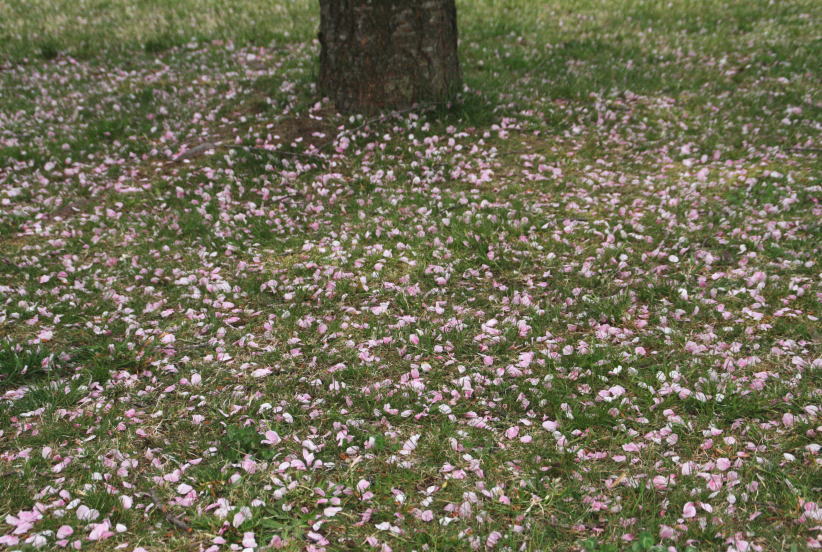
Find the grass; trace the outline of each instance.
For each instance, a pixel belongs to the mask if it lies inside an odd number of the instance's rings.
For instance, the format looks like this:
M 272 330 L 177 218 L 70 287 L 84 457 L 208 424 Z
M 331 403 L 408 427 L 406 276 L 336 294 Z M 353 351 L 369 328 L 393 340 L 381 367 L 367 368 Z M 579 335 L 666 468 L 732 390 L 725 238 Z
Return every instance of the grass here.
M 13 0 L 0 4 L 0 469 L 0 545 L 10 549 L 130 549 L 439 550 L 802 550 L 818 546 L 819 260 L 818 69 L 818 4 L 807 0 L 698 2 L 485 0 L 458 3 L 464 89 L 457 106 L 368 120 L 343 116 L 315 96 L 317 7 L 312 2 L 160 2 Z
M 0 38 L 5 45 L 4 52 L 10 60 L 29 59 L 53 59 L 62 54 L 83 57 L 95 57 L 104 49 L 107 56 L 114 54 L 129 56 L 141 50 L 149 57 L 194 41 L 215 40 L 230 41 L 242 44 L 267 44 L 272 41 L 309 40 L 314 31 L 312 27 L 313 5 L 305 1 L 266 4 L 252 0 L 238 2 L 197 0 L 174 3 L 149 1 L 136 4 L 120 0 L 85 0 L 81 2 L 39 0 L 32 2 L 5 2 L 0 8 L 0 16 L 4 22 Z

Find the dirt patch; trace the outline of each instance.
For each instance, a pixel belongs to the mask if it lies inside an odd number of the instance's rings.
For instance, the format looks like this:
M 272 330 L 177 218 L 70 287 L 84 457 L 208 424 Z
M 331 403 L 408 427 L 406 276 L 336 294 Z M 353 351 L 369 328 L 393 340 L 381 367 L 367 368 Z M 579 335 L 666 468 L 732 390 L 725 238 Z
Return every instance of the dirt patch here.
M 271 123 L 260 122 L 242 127 L 238 125 L 226 125 L 215 129 L 209 133 L 209 138 L 201 142 L 184 145 L 181 151 L 174 157 L 173 162 L 189 161 L 212 155 L 232 147 L 241 147 L 235 143 L 238 136 L 266 136 L 265 143 L 259 143 L 249 147 L 270 150 L 315 152 L 326 149 L 332 144 L 337 133 L 337 126 L 333 121 L 337 114 L 330 108 L 320 111 L 303 113 Z M 236 120 L 241 120 L 241 112 L 235 114 Z M 263 126 L 265 128 L 253 128 Z
M 329 120 L 335 115 L 331 109 L 327 109 L 325 112 L 309 113 L 287 118 L 281 121 L 270 130 L 274 142 L 284 146 L 321 149 L 328 146 L 333 140 L 336 135 L 336 126 Z
M 66 220 L 86 211 L 91 205 L 95 204 L 95 201 L 91 199 L 81 199 L 79 200 L 70 202 L 62 205 L 44 218 L 44 221 L 49 222 L 57 220 Z

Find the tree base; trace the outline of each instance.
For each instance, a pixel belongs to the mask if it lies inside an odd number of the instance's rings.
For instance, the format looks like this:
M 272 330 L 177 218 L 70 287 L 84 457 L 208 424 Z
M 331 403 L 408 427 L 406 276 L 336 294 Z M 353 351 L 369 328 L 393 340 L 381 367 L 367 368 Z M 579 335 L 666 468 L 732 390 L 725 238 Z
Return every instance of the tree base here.
M 457 30 L 455 0 L 321 0 L 320 42 L 321 46 L 319 85 L 320 92 L 334 101 L 337 109 L 342 112 L 372 112 L 407 108 L 418 103 L 446 103 L 461 89 L 461 77 L 457 51 Z

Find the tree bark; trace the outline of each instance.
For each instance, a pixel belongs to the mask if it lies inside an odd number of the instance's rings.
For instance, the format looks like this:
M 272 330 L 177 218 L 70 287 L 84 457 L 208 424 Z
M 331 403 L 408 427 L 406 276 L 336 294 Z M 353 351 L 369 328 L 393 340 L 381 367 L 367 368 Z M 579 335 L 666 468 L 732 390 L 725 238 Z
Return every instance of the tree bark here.
M 455 0 L 320 0 L 321 16 L 319 38 L 321 46 L 319 84 L 320 92 L 334 101 L 338 111 L 371 113 L 382 110 L 406 108 L 421 102 L 445 103 L 461 88 L 461 76 L 457 52 L 457 31 Z

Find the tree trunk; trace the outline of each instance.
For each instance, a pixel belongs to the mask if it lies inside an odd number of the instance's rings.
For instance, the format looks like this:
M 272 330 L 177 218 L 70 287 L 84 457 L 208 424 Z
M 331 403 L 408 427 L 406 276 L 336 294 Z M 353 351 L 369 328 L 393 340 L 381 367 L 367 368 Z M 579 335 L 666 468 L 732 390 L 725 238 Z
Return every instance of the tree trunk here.
M 456 0 L 320 0 L 321 16 L 319 39 L 321 44 L 319 86 L 320 92 L 334 101 L 337 109 L 343 112 L 370 112 L 405 108 L 421 102 L 448 102 L 462 86 L 457 50 Z

